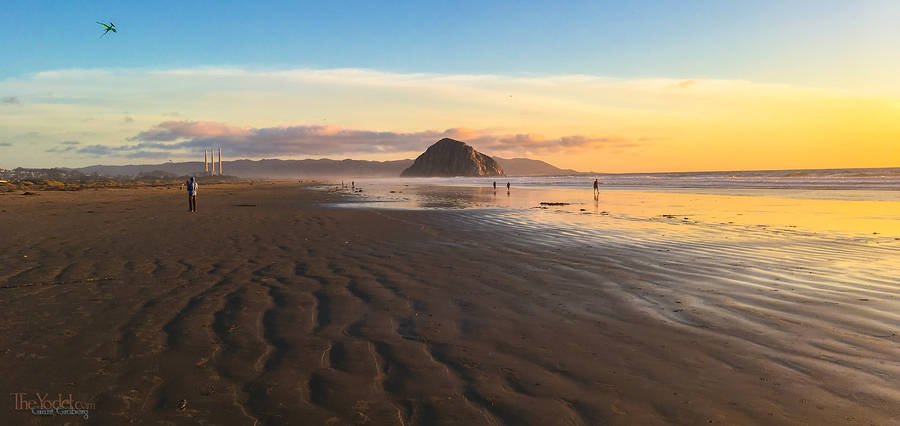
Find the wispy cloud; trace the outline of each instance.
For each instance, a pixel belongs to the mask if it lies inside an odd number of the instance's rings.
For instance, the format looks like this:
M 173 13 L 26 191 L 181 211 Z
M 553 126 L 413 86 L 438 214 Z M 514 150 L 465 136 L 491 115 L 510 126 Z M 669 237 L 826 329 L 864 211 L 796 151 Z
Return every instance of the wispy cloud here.
M 102 145 L 96 144 L 98 145 L 91 145 L 85 146 L 79 149 L 77 153 L 90 155 L 99 156 L 115 155 L 121 153 L 125 149 Z
M 155 150 L 148 150 L 136 149 L 130 146 L 110 146 L 97 144 L 85 146 L 74 151 L 78 154 L 97 157 L 115 157 L 137 159 L 152 159 L 167 158 L 171 156 L 171 152 Z
M 12 143 L 6 142 L 0 142 L 0 147 L 11 147 L 12 145 Z
M 6 96 L 8 97 L 4 97 L 0 98 L 0 104 L 13 105 L 22 105 L 23 103 L 19 97 L 15 96 Z
M 50 153 L 66 153 L 74 151 L 77 149 L 77 145 L 81 145 L 79 141 L 73 141 L 61 141 L 58 145 L 45 150 L 45 152 Z
M 245 134 L 249 131 L 221 123 L 213 122 L 179 121 L 166 121 L 159 124 L 148 130 L 142 132 L 129 139 L 135 141 L 173 141 L 179 139 L 205 137 L 232 136 Z

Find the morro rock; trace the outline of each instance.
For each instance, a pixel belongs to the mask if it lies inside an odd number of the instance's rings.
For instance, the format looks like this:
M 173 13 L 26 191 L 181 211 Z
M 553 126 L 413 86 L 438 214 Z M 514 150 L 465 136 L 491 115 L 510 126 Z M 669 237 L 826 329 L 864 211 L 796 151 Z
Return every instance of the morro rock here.
M 472 147 L 463 142 L 448 138 L 444 138 L 432 145 L 414 161 L 413 165 L 402 172 L 400 176 L 411 177 L 443 177 L 466 176 L 503 176 L 504 172 L 500 164 L 491 157 L 478 152 Z

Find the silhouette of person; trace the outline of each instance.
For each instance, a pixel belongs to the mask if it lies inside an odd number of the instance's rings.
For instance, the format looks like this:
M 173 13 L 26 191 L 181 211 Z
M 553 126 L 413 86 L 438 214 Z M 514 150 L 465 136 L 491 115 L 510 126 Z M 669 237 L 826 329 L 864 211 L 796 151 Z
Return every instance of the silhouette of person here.
M 193 175 L 187 183 L 187 190 L 189 197 L 189 212 L 197 212 L 197 197 L 196 199 L 197 193 L 198 185 L 194 176 Z

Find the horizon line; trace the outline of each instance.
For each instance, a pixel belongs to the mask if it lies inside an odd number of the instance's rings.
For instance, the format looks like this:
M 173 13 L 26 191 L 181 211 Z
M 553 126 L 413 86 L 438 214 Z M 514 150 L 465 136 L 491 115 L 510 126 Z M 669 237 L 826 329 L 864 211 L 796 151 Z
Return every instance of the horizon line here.
M 691 173 L 695 174 L 740 172 L 744 173 L 755 172 L 775 172 L 808 171 L 853 170 L 900 169 L 900 165 L 895 166 L 873 167 L 836 167 L 781 169 L 742 169 L 720 170 L 696 170 L 662 171 L 614 172 L 588 171 L 580 171 L 572 169 L 577 174 L 613 175 L 658 174 L 668 174 Z M 76 170 L 87 169 L 95 167 L 136 167 L 172 164 L 203 163 L 202 161 L 183 161 L 175 162 L 170 160 L 162 163 L 128 164 L 118 165 L 97 164 L 81 167 L 67 167 L 63 166 L 51 167 L 23 167 L 19 166 L 8 169 L 0 168 L 2 170 L 28 169 L 33 170 L 51 170 L 55 169 Z M 222 160 L 223 163 L 242 161 L 260 162 L 269 160 L 282 161 L 318 161 L 323 160 L 339 162 L 344 161 L 355 161 L 377 163 L 381 163 L 401 161 L 414 161 L 414 159 L 407 158 L 394 160 L 359 160 L 351 158 L 336 159 L 322 157 L 318 158 L 293 159 L 271 158 L 256 159 L 242 158 L 234 160 Z M 558 169 L 558 167 L 546 161 L 523 157 L 506 158 L 497 156 L 489 156 L 493 158 L 499 158 L 505 160 L 523 159 L 542 162 Z M 555 175 L 540 175 L 544 176 L 553 176 Z M 555 176 L 565 176 L 564 174 Z

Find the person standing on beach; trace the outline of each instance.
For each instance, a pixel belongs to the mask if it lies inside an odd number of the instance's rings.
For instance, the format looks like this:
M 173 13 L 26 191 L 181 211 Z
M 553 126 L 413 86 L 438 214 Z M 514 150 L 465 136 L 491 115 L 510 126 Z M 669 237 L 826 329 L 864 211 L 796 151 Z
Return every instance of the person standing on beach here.
M 496 193 L 496 181 L 494 181 L 493 184 L 493 189 Z
M 510 182 L 508 181 L 506 185 L 507 189 L 507 192 L 511 191 L 510 190 Z
M 599 183 L 598 179 L 595 179 L 593 183 L 593 187 L 594 191 L 595 194 L 599 194 Z
M 187 184 L 187 188 L 189 199 L 189 212 L 197 212 L 197 200 L 196 200 L 198 185 L 196 179 L 192 176 Z

